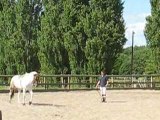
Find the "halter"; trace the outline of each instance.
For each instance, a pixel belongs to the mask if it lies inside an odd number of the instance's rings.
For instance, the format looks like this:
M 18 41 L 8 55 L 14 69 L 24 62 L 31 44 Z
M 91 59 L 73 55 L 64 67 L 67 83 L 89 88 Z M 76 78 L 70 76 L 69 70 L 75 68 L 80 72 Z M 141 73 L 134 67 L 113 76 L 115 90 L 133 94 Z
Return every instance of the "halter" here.
M 35 75 L 34 73 L 34 78 L 32 82 L 32 84 L 33 84 L 37 83 L 35 82 L 39 80 L 37 80 L 38 78 L 37 77 L 39 76 L 37 72 Z

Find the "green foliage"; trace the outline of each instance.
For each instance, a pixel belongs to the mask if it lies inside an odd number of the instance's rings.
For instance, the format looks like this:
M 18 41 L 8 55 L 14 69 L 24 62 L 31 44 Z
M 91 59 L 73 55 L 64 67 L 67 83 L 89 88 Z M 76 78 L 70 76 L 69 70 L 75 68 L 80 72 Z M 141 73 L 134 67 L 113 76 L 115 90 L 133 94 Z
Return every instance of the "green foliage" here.
M 106 68 L 109 74 L 111 72 L 112 68 L 117 57 L 119 53 L 121 53 L 123 46 L 126 41 L 124 33 L 125 32 L 124 21 L 122 16 L 123 10 L 123 4 L 121 0 L 91 0 L 51 0 L 53 1 L 46 0 L 41 3 L 41 0 L 18 0 L 18 2 L 11 1 L 7 0 L 1 0 L 0 5 L 0 70 L 1 68 L 0 74 L 13 74 L 22 73 L 30 71 L 35 70 L 39 71 L 44 74 L 90 74 L 97 74 L 102 68 Z
M 153 63 L 154 58 L 152 54 L 152 52 L 150 48 L 143 46 L 139 47 L 135 46 L 134 48 L 133 63 L 133 74 L 152 74 L 156 73 L 156 67 L 154 61 Z M 131 51 L 132 53 L 131 47 L 127 48 L 126 48 L 123 53 L 122 52 L 115 63 L 114 68 L 112 72 L 114 73 L 112 74 L 131 74 Z
M 35 1 L 32 3 L 31 1 L 25 0 L 22 7 L 22 22 L 21 27 L 22 39 L 24 42 L 24 47 L 25 45 L 24 52 L 24 61 L 26 69 L 26 71 L 39 70 L 40 66 L 38 57 L 37 55 L 39 48 L 37 45 L 38 33 L 40 21 L 39 11 L 36 11 L 36 4 L 38 4 L 40 0 Z
M 61 73 L 62 69 L 60 68 L 64 67 L 62 65 L 63 57 L 65 57 L 61 55 L 63 54 L 62 52 L 64 49 L 64 55 L 65 53 L 65 49 L 63 45 L 62 36 L 63 38 L 60 28 L 61 28 L 60 21 L 60 15 L 62 11 L 61 12 L 62 5 L 53 1 L 49 3 L 45 3 L 47 4 L 45 8 L 46 9 L 45 14 L 45 16 L 42 16 L 41 23 L 41 31 L 39 31 L 39 37 L 38 46 L 40 47 L 39 54 L 40 61 L 41 67 L 41 72 L 44 73 L 46 72 L 51 74 L 52 73 Z M 67 61 L 67 58 L 66 59 Z
M 0 51 L 1 49 L 0 56 L 1 70 L 1 74 L 10 74 L 14 73 L 15 74 L 19 71 L 23 71 L 23 66 L 20 65 L 20 59 L 22 59 L 22 58 L 21 54 L 22 50 L 19 46 L 20 45 L 18 40 L 21 36 L 21 34 L 19 32 L 19 20 L 20 20 L 19 16 L 16 15 L 15 11 L 18 11 L 19 13 L 18 5 L 12 4 L 8 1 L 3 1 L 3 11 L 0 12 L 0 20 L 1 18 L 0 27 L 0 34 L 1 32 L 0 41 Z
M 157 73 L 160 73 L 160 60 L 159 62 L 160 58 L 160 33 L 159 34 L 160 28 L 160 8 L 159 10 L 160 6 L 159 7 L 160 3 L 160 0 L 152 0 L 150 1 L 151 5 L 151 15 L 146 18 L 147 23 L 146 24 L 145 29 L 144 33 L 145 31 L 145 37 L 146 35 L 147 42 L 149 46 L 153 51 L 154 55 L 153 53 L 154 60 L 153 58 L 153 63 L 155 63 L 157 67 L 156 69 Z
M 85 45 L 87 40 L 86 35 L 84 31 L 82 20 L 86 18 L 84 18 L 87 11 L 87 7 L 83 2 L 83 0 L 64 0 L 63 5 L 64 10 L 61 17 L 61 23 L 63 27 L 64 43 L 64 45 L 67 51 L 69 59 L 69 64 L 71 69 L 71 73 L 76 74 L 84 73 L 85 63 L 86 59 L 84 51 Z
M 92 0 L 94 1 L 90 1 L 90 14 L 87 16 L 85 24 L 85 30 L 87 34 L 88 38 L 88 42 L 87 40 L 86 45 L 85 51 L 88 62 L 87 65 L 87 70 L 89 73 L 96 74 L 102 69 L 105 68 L 107 69 L 108 73 L 110 73 L 118 54 L 122 51 L 123 44 L 124 44 L 126 40 L 124 36 L 125 29 L 124 28 L 124 22 L 122 16 L 123 7 L 123 3 L 119 0 L 106 0 L 108 1 L 102 0 Z

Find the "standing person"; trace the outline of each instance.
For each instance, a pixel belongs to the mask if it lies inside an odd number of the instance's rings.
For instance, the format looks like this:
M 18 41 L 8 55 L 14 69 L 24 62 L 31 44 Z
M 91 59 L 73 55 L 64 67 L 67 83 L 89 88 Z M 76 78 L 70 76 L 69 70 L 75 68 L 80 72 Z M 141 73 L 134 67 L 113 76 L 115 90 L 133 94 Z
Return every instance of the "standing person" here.
M 101 76 L 98 82 L 97 83 L 96 88 L 100 87 L 100 93 L 102 97 L 102 102 L 105 102 L 106 98 L 106 85 L 107 87 L 109 80 L 108 82 L 109 77 L 107 75 L 105 70 L 102 70 L 101 72 Z

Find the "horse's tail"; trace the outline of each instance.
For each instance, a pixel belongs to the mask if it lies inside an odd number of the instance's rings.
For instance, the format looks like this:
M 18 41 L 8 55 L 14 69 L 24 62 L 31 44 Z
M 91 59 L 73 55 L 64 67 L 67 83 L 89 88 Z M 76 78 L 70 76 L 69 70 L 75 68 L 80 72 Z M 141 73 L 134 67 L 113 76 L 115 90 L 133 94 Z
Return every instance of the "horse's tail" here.
M 14 89 L 15 89 L 13 81 L 13 79 L 11 79 L 10 86 L 9 90 L 10 88 L 9 96 L 9 100 L 11 103 L 11 100 L 14 96 L 14 91 L 15 93 Z

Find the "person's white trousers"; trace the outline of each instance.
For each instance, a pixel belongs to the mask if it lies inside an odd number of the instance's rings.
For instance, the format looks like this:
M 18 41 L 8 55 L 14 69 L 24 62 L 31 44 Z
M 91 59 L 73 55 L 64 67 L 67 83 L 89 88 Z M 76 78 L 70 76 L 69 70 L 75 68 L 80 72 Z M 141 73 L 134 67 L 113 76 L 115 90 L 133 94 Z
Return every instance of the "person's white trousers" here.
M 106 96 L 106 87 L 100 87 L 100 91 L 101 97 L 102 95 Z

